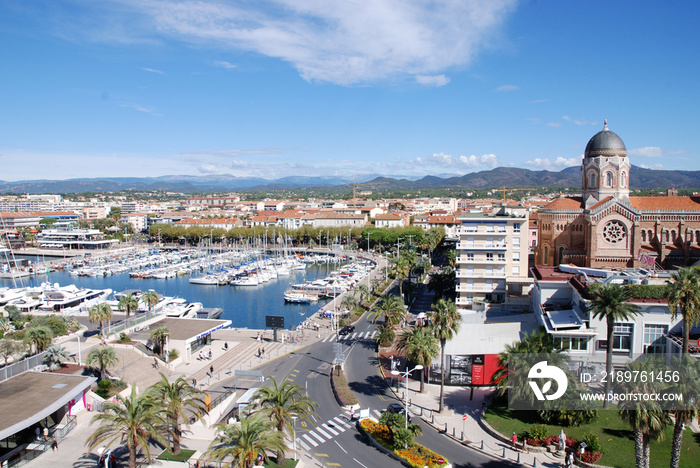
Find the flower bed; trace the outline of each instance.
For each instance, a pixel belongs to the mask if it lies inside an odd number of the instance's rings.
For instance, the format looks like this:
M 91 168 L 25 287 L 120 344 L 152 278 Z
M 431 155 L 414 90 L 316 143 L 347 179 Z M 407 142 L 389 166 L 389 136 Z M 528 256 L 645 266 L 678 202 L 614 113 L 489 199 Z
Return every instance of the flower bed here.
M 357 405 L 358 402 L 348 385 L 347 381 L 341 368 L 338 366 L 331 371 L 331 385 L 336 398 L 341 406 L 350 406 Z
M 440 468 L 447 465 L 448 461 L 431 450 L 415 442 L 405 449 L 393 449 L 391 445 L 391 435 L 388 427 L 378 423 L 370 419 L 363 419 L 360 424 L 367 434 L 388 450 L 392 450 L 394 454 L 407 462 L 412 466 L 418 468 L 422 468 L 426 467 L 433 468 Z M 438 459 L 442 459 L 444 463 L 438 463 Z

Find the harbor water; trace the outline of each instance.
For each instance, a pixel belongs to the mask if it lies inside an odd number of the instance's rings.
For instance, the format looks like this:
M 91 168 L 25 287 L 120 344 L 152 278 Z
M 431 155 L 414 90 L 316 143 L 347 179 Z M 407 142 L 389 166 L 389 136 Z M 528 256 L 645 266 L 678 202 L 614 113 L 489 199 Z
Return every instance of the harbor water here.
M 292 329 L 316 312 L 328 300 L 323 300 L 310 304 L 295 304 L 285 303 L 283 294 L 294 283 L 308 282 L 327 275 L 338 266 L 333 264 L 309 264 L 305 270 L 293 270 L 289 276 L 282 276 L 257 286 L 211 285 L 198 285 L 189 283 L 189 275 L 165 279 L 145 278 L 132 278 L 126 273 L 102 277 L 72 276 L 66 271 L 56 271 L 43 275 L 29 277 L 16 280 L 16 286 L 37 286 L 46 281 L 64 286 L 71 284 L 84 288 L 103 289 L 109 288 L 116 292 L 132 289 L 146 291 L 151 289 L 165 296 L 179 297 L 191 302 L 201 302 L 205 308 L 221 307 L 223 311 L 221 318 L 231 320 L 233 328 L 241 328 L 264 329 L 266 315 L 281 316 L 285 317 L 285 328 Z M 0 279 L 0 287 L 16 287 L 11 279 Z

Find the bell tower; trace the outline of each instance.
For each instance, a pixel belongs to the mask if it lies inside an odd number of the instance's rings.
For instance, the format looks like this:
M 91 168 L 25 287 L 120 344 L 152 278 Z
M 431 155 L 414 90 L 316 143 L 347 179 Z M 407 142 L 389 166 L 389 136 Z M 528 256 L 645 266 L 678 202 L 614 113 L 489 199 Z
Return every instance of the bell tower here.
M 605 120 L 603 130 L 599 132 L 590 139 L 586 147 L 582 164 L 582 194 L 585 207 L 589 208 L 607 197 L 612 197 L 620 199 L 629 199 L 629 183 L 630 165 L 625 145 L 619 136 L 608 129 L 607 120 Z

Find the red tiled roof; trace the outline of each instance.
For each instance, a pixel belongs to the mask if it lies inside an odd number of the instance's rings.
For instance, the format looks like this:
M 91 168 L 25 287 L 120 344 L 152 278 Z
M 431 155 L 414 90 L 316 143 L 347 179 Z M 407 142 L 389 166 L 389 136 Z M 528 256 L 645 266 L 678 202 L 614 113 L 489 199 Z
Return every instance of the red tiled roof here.
M 644 211 L 673 210 L 700 211 L 700 197 L 690 196 L 661 196 L 657 197 L 629 197 L 633 207 L 639 210 Z
M 612 196 L 608 196 L 597 203 L 590 208 L 593 209 L 594 209 L 598 207 L 612 199 L 614 198 Z
M 583 209 L 583 201 L 581 197 L 562 197 L 554 200 L 548 204 L 542 207 L 542 209 Z

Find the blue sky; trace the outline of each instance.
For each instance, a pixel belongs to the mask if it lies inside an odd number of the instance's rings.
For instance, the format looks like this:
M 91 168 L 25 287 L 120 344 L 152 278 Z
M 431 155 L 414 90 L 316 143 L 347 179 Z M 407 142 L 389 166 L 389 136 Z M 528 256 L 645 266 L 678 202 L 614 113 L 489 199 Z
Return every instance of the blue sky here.
M 700 100 L 700 36 L 694 29 L 700 14 L 698 1 L 425 0 L 262 0 L 181 2 L 174 0 L 0 0 L 0 180 L 55 179 L 90 177 L 230 174 L 234 176 L 276 178 L 291 175 L 326 175 L 360 179 L 369 174 L 412 177 L 457 175 L 504 166 L 557 170 L 579 164 L 586 143 L 603 126 L 603 119 L 625 141 L 632 164 L 651 168 L 699 170 Z

